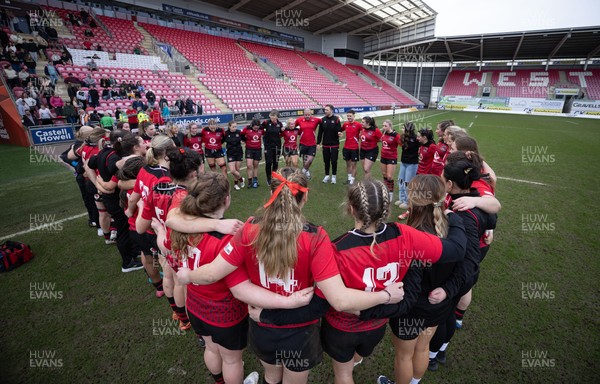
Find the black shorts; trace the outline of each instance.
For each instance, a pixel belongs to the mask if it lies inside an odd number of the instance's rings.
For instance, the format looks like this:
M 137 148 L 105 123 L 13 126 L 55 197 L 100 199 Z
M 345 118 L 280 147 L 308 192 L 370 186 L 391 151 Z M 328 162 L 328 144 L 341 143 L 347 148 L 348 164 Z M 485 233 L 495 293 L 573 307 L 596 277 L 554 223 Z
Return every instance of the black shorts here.
M 439 304 L 441 306 L 434 311 L 428 311 L 428 313 L 420 312 L 414 308 L 410 313 L 404 316 L 389 319 L 389 325 L 392 332 L 396 337 L 402 340 L 414 340 L 424 331 L 428 328 L 439 325 L 443 321 L 451 314 L 455 307 L 449 299 L 444 302 Z
M 283 149 L 283 153 L 284 157 L 295 156 L 299 155 L 298 154 L 298 150 L 294 148 L 285 147 L 284 145 Z
M 248 336 L 248 317 L 244 318 L 241 322 L 230 327 L 219 327 L 209 324 L 188 311 L 188 316 L 192 327 L 197 335 L 204 336 L 210 336 L 213 342 L 229 350 L 242 350 L 246 348 Z
M 360 159 L 362 160 L 367 159 L 374 162 L 377 160 L 379 150 L 377 146 L 376 148 L 368 150 L 360 150 Z
M 284 366 L 291 371 L 296 372 L 303 372 L 311 369 L 320 363 L 322 359 L 322 351 L 319 327 L 318 323 L 296 328 L 272 328 L 259 326 L 255 321 L 249 320 L 250 325 L 249 330 L 249 340 L 250 346 L 259 359 L 269 364 L 279 366 Z
M 323 318 L 321 327 L 321 335 L 324 351 L 333 359 L 341 363 L 347 362 L 353 359 L 355 352 L 364 357 L 371 355 L 374 349 L 383 338 L 385 334 L 385 325 L 373 330 L 360 332 L 348 332 L 342 331 L 332 326 Z
M 222 149 L 218 149 L 214 150 L 210 149 L 205 149 L 205 154 L 206 158 L 220 158 L 224 157 Z
M 227 161 L 230 162 L 241 162 L 243 157 L 243 155 L 242 153 L 238 153 L 230 154 L 228 152 L 227 157 Z
M 343 155 L 343 159 L 346 161 L 352 161 L 357 162 L 359 159 L 359 150 L 355 150 L 344 148 L 343 149 L 342 153 Z
M 150 234 L 146 232 L 140 235 L 134 230 L 130 230 L 130 237 L 134 250 L 135 255 L 139 255 L 142 251 L 145 256 L 150 256 L 154 254 L 158 254 L 157 236 L 154 234 Z
M 299 153 L 301 156 L 312 156 L 312 157 L 316 156 L 316 150 L 317 146 L 316 145 L 312 146 L 307 146 L 300 144 L 300 148 Z
M 262 158 L 262 150 L 260 149 L 250 149 L 246 148 L 246 152 L 245 157 L 247 159 L 251 159 L 256 161 L 260 161 Z
M 397 159 L 390 159 L 384 158 L 382 157 L 380 161 L 382 165 L 383 164 L 387 164 L 396 165 L 397 163 Z

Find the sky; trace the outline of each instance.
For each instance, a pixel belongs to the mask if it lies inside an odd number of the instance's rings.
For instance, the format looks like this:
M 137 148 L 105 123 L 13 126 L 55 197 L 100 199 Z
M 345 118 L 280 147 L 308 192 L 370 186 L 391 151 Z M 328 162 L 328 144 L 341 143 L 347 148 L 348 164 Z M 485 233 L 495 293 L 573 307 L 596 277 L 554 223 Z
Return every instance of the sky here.
M 425 0 L 423 1 L 437 12 L 435 36 L 451 36 L 501 32 L 564 28 L 588 26 L 600 26 L 600 0 L 464 0 Z

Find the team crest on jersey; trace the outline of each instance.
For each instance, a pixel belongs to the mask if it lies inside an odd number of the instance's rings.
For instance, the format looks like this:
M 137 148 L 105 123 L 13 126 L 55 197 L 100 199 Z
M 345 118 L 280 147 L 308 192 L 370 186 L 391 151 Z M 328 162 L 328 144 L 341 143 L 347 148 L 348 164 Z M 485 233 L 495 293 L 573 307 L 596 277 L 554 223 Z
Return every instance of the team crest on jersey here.
M 233 250 L 233 245 L 232 247 L 231 243 L 229 243 L 223 248 L 224 252 L 228 255 L 230 255 Z

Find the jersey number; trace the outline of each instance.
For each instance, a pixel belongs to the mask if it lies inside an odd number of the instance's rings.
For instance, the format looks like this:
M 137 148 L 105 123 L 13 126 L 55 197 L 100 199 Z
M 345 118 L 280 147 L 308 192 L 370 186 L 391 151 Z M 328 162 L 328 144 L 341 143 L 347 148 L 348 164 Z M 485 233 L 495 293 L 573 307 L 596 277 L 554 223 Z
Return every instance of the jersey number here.
M 259 267 L 260 281 L 262 286 L 269 289 L 271 284 L 274 284 L 281 287 L 285 292 L 289 294 L 293 293 L 295 288 L 298 286 L 298 282 L 294 278 L 294 272 L 293 268 L 288 271 L 285 279 L 281 279 L 277 277 L 269 277 L 266 273 L 263 264 L 259 262 Z
M 399 262 L 393 262 L 381 267 L 376 269 L 372 268 L 365 268 L 363 275 L 363 281 L 365 285 L 365 292 L 373 292 L 376 285 L 376 281 L 384 281 L 383 285 L 387 287 L 397 281 L 399 274 Z

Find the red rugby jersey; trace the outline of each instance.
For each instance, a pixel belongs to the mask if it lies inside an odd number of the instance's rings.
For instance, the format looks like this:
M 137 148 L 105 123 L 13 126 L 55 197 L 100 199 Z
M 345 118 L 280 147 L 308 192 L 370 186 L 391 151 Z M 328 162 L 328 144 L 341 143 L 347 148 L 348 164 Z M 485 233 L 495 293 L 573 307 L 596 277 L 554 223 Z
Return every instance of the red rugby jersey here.
M 446 162 L 446 158 L 449 152 L 448 149 L 448 145 L 443 142 L 444 141 L 439 141 L 436 147 L 436 150 L 434 154 L 433 160 L 430 171 L 430 174 L 434 174 L 440 176 L 442 175 L 444 166 Z
M 180 206 L 181 202 L 187 195 L 187 189 L 183 188 L 177 188 L 171 195 L 167 194 L 164 198 L 156 202 L 156 207 L 162 212 L 161 216 L 163 220 L 163 225 L 166 229 L 166 235 L 164 243 L 165 248 L 171 251 L 171 228 L 166 227 L 164 223 L 170 211 Z M 165 257 L 171 267 L 175 272 L 183 265 L 175 259 L 173 253 L 169 252 Z
M 434 154 L 437 147 L 433 142 L 428 145 L 421 145 L 419 148 L 419 161 L 417 170 L 417 174 L 430 174 L 431 168 L 433 162 Z
M 236 299 L 230 291 L 230 287 L 233 287 L 249 279 L 244 268 L 238 268 L 220 281 L 206 285 L 187 284 L 186 309 L 204 321 L 214 326 L 221 327 L 230 327 L 244 320 L 248 313 L 248 305 Z M 224 247 L 230 242 L 232 235 L 225 235 L 217 232 L 203 233 L 198 244 L 194 247 L 188 246 L 188 256 L 184 260 L 184 265 L 192 271 L 213 261 Z
M 202 141 L 206 150 L 218 150 L 222 149 L 223 142 L 224 138 L 224 130 L 218 126 L 214 132 L 209 129 L 211 128 L 205 127 L 202 131 Z
M 336 260 L 343 280 L 347 287 L 371 292 L 383 290 L 387 286 L 402 280 L 413 263 L 435 263 L 440 259 L 442 252 L 442 243 L 438 237 L 417 230 L 409 226 L 397 223 L 385 224 L 377 233 L 376 244 L 373 249 L 376 256 L 372 255 L 370 250 L 374 235 L 357 230 L 350 231 L 333 241 L 336 252 Z M 362 321 L 355 315 L 330 308 L 326 316 L 327 321 L 334 327 L 345 332 L 361 332 L 376 329 L 386 324 L 388 319 L 377 319 Z
M 254 130 L 250 127 L 247 126 L 242 130 L 241 134 L 243 138 L 245 138 L 246 145 L 246 149 L 261 150 L 262 146 L 261 140 L 264 133 L 264 130 L 260 128 L 258 130 Z
M 148 197 L 159 179 L 165 176 L 168 176 L 169 172 L 167 168 L 159 165 L 154 166 L 146 165 L 139 172 L 137 176 L 135 184 L 133 190 L 136 193 L 141 194 L 140 195 L 146 205 Z
M 325 280 L 339 274 L 332 246 L 328 235 L 322 227 L 306 224 L 297 241 L 298 256 L 296 266 L 290 270 L 285 278 L 267 276 L 262 265 L 257 260 L 255 251 L 251 244 L 256 237 L 259 226 L 252 216 L 219 254 L 229 263 L 241 268 L 245 268 L 251 282 L 266 289 L 281 295 L 288 296 L 294 292 L 313 286 L 317 282 Z M 278 328 L 293 328 L 315 323 L 319 320 L 315 320 L 308 323 L 279 326 L 260 323 L 262 326 Z M 322 295 L 317 289 L 317 294 Z
M 186 136 L 184 140 L 184 146 L 189 148 L 194 151 L 202 155 L 204 154 L 202 147 L 202 132 L 200 132 L 194 136 L 188 137 Z
M 342 131 L 346 131 L 346 137 L 344 147 L 349 150 L 358 150 L 360 142 L 360 134 L 363 127 L 361 123 L 356 121 L 351 122 L 345 122 L 342 126 Z
M 280 136 L 284 138 L 284 142 L 283 145 L 285 148 L 292 149 L 297 149 L 297 140 L 299 132 L 299 128 L 290 129 L 286 129 L 281 132 Z
M 300 139 L 300 144 L 306 146 L 316 146 L 316 131 L 318 126 L 321 122 L 321 119 L 316 117 L 311 117 L 308 121 L 303 117 L 296 119 L 294 127 L 299 127 Z
M 361 144 L 360 146 L 361 150 L 370 150 L 374 149 L 378 147 L 378 142 L 382 139 L 382 135 L 381 131 L 377 128 L 373 129 L 367 129 L 363 128 L 360 133 L 360 138 Z
M 77 149 L 77 153 L 82 159 L 85 162 L 89 161 L 90 158 L 97 155 L 99 153 L 99 149 L 97 145 L 92 146 L 87 144 L 84 144 Z M 97 169 L 94 170 L 97 176 L 99 174 Z M 83 177 L 88 178 L 86 173 L 85 172 Z
M 387 133 L 383 134 L 381 139 L 382 143 L 381 158 L 396 160 L 398 159 L 398 147 L 402 142 L 402 137 L 397 132 L 393 131 L 391 133 Z

